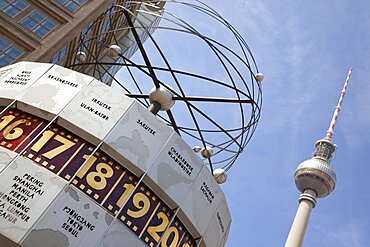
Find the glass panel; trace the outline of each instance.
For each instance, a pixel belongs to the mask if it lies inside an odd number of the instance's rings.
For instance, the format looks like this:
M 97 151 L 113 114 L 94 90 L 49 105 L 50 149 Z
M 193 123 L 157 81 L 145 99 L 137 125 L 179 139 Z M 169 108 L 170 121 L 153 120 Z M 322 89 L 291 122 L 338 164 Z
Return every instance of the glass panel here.
M 79 5 L 72 1 L 71 1 L 65 5 L 69 10 L 73 12 L 74 11 L 79 7 Z
M 51 60 L 52 63 L 56 63 L 58 60 L 58 54 L 57 54 L 53 56 Z
M 64 46 L 61 51 L 60 53 L 60 57 L 64 57 L 66 53 L 66 46 Z
M 13 46 L 5 52 L 7 53 L 7 54 L 14 59 L 15 59 L 21 55 L 22 53 L 22 51 L 16 47 L 14 46 Z
M 1 9 L 6 5 L 9 3 L 6 1 L 1 0 L 0 3 L 0 7 Z
M 17 7 L 19 10 L 23 10 L 27 8 L 29 5 L 26 1 L 20 0 L 18 0 L 14 2 L 13 5 Z
M 58 0 L 58 2 L 62 4 L 69 10 L 73 12 L 85 3 L 86 3 L 86 0 Z
M 9 45 L 10 47 L 10 43 L 4 39 L 2 38 L 0 38 L 0 51 L 1 51 L 5 50 Z
M 64 5 L 68 0 L 58 0 L 58 2 Z
M 103 33 L 109 28 L 110 24 L 110 20 L 109 19 L 105 19 L 103 25 L 101 29 L 102 34 Z
M 42 25 L 49 30 L 53 29 L 56 25 L 56 23 L 49 19 L 46 19 L 46 20 L 42 22 Z
M 21 21 L 20 23 L 26 27 L 31 30 L 37 25 L 37 22 L 34 20 L 28 17 L 27 18 Z
M 80 6 L 84 4 L 86 1 L 87 0 L 75 0 L 75 2 L 77 2 Z
M 12 61 L 11 58 L 10 58 L 7 56 L 3 54 L 0 54 L 0 65 L 1 67 L 9 65 Z
M 60 49 L 57 53 L 55 53 L 51 60 L 52 63 L 56 63 L 60 65 L 64 65 L 64 59 L 66 52 L 67 49 L 67 45 L 64 46 L 64 47 Z
M 13 7 L 15 6 L 10 5 L 6 6 L 3 10 L 3 12 L 7 14 L 8 16 L 13 17 L 19 12 L 16 8 Z
M 41 37 L 45 36 L 48 32 L 48 30 L 42 26 L 37 26 L 33 31 L 34 33 L 40 37 Z
M 40 22 L 46 18 L 46 16 L 42 13 L 38 11 L 33 12 L 31 15 L 30 13 L 30 17 L 37 21 L 38 22 Z

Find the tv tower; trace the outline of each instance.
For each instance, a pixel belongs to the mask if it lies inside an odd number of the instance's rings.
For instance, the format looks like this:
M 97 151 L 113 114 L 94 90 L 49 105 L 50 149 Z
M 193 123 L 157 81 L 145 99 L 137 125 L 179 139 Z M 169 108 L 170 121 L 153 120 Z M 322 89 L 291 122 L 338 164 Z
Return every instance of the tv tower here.
M 336 175 L 335 170 L 331 167 L 330 162 L 336 147 L 332 140 L 335 124 L 341 108 L 341 106 L 352 71 L 352 67 L 351 66 L 342 90 L 329 127 L 324 138 L 317 141 L 315 146 L 315 150 L 312 158 L 305 161 L 298 166 L 295 172 L 295 183 L 298 189 L 302 193 L 299 198 L 299 206 L 289 234 L 286 242 L 285 247 L 301 247 L 311 212 L 316 205 L 316 198 L 323 198 L 329 195 L 334 190 L 336 182 Z

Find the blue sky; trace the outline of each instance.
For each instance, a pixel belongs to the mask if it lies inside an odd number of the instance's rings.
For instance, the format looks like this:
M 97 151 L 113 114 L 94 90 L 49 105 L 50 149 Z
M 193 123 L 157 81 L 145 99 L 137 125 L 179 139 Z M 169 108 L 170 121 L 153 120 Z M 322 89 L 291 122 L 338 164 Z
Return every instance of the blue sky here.
M 233 222 L 227 246 L 283 246 L 298 206 L 299 193 L 294 184 L 293 175 L 298 164 L 311 156 L 316 141 L 324 136 L 329 124 L 350 65 L 354 68 L 333 139 L 338 146 L 336 157 L 332 164 L 337 173 L 337 186 L 332 194 L 326 198 L 318 200 L 317 207 L 313 210 L 303 246 L 328 247 L 366 247 L 370 239 L 370 218 L 368 210 L 370 182 L 368 178 L 369 167 L 368 162 L 370 114 L 370 105 L 367 98 L 370 94 L 369 73 L 370 48 L 369 43 L 370 5 L 369 1 L 309 1 L 237 0 L 225 6 L 223 1 L 206 1 L 214 7 L 239 30 L 249 44 L 256 59 L 260 70 L 266 75 L 263 84 L 263 103 L 262 116 L 256 133 L 235 166 L 230 170 L 228 182 L 223 186 L 233 217 Z
M 265 76 L 263 83 L 263 104 L 262 115 L 256 132 L 252 140 L 229 173 L 229 179 L 222 187 L 228 200 L 233 219 L 227 247 L 252 246 L 262 247 L 284 246 L 291 224 L 297 209 L 299 193 L 294 184 L 293 174 L 299 163 L 310 158 L 316 141 L 324 136 L 329 124 L 350 66 L 354 67 L 333 139 L 338 146 L 336 157 L 331 163 L 337 173 L 337 186 L 332 194 L 326 198 L 318 200 L 317 207 L 313 210 L 303 246 L 328 247 L 365 247 L 370 240 L 370 217 L 368 211 L 370 181 L 367 174 L 370 170 L 367 159 L 370 141 L 370 104 L 368 100 L 370 93 L 369 75 L 370 57 L 370 2 L 363 0 L 353 1 L 335 0 L 331 1 L 255 0 L 236 0 L 229 2 L 217 0 L 204 0 L 204 2 L 213 7 L 239 31 L 248 43 L 257 61 L 258 67 Z M 173 61 L 186 68 L 204 69 L 202 61 L 198 61 L 198 67 L 194 66 L 194 61 L 183 59 L 184 50 L 172 49 Z M 215 34 L 222 39 L 224 34 L 207 23 L 199 23 L 207 32 Z M 158 31 L 158 41 L 170 46 L 176 43 L 173 39 L 164 38 Z M 170 9 L 180 16 L 186 12 Z M 202 60 L 202 55 L 193 59 Z M 209 62 L 209 58 L 203 56 L 204 60 Z

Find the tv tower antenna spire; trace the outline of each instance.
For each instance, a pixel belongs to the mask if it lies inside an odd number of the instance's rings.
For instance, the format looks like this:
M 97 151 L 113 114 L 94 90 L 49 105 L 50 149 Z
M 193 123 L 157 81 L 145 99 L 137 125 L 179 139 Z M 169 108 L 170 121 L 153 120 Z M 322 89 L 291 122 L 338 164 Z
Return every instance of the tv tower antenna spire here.
M 302 193 L 299 198 L 299 206 L 294 220 L 286 242 L 285 247 L 301 247 L 311 212 L 316 205 L 316 198 L 323 198 L 329 195 L 334 190 L 336 182 L 336 175 L 335 170 L 331 167 L 330 163 L 333 153 L 335 152 L 336 146 L 332 141 L 335 125 L 338 117 L 352 70 L 351 66 L 342 90 L 329 127 L 324 138 L 316 142 L 315 151 L 312 158 L 301 163 L 297 168 L 295 172 L 295 183 L 298 189 Z
M 346 90 L 346 88 L 347 88 L 351 73 L 352 73 L 352 66 L 349 71 L 345 82 L 342 90 L 340 96 L 339 100 L 334 112 L 329 128 L 326 133 L 326 138 L 331 139 L 334 133 L 335 123 L 336 125 L 337 118 L 341 109 L 341 105 L 343 101 Z

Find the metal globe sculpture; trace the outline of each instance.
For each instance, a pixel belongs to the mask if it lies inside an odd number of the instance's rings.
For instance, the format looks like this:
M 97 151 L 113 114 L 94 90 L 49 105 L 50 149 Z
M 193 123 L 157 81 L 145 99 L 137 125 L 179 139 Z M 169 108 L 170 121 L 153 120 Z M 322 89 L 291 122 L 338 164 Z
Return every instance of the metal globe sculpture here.
M 114 58 L 117 58 L 121 52 L 122 52 L 120 47 L 117 45 L 111 45 L 108 49 L 108 55 Z
M 86 56 L 85 52 L 80 51 L 78 52 L 77 52 L 76 56 L 76 60 L 79 62 L 85 62 L 86 60 Z
M 69 68 L 91 75 L 102 81 L 122 89 L 127 96 L 135 98 L 147 107 L 151 107 L 153 95 L 157 90 L 169 92 L 162 97 L 168 103 L 165 107 L 161 102 L 154 102 L 161 111 L 157 114 L 180 135 L 191 146 L 198 146 L 206 150 L 211 149 L 213 153 L 200 151 L 200 156 L 213 172 L 213 168 L 222 168 L 226 171 L 230 169 L 251 138 L 256 129 L 260 114 L 262 102 L 262 90 L 260 82 L 264 79 L 259 71 L 254 58 L 246 42 L 233 26 L 211 7 L 199 1 L 169 1 L 129 1 L 124 5 L 114 5 L 105 13 L 103 23 L 111 23 L 106 31 L 98 34 L 93 33 L 95 22 L 91 24 L 82 37 L 76 51 L 85 52 L 87 56 L 86 61 L 76 58 Z M 124 33 L 126 38 L 121 40 Z
M 258 82 L 262 82 L 264 79 L 264 75 L 261 73 L 257 73 L 256 75 L 256 79 Z
M 214 174 L 213 175 L 215 179 L 218 184 L 222 184 L 226 182 L 227 180 L 227 173 L 224 169 L 220 168 L 218 168 L 214 170 Z

